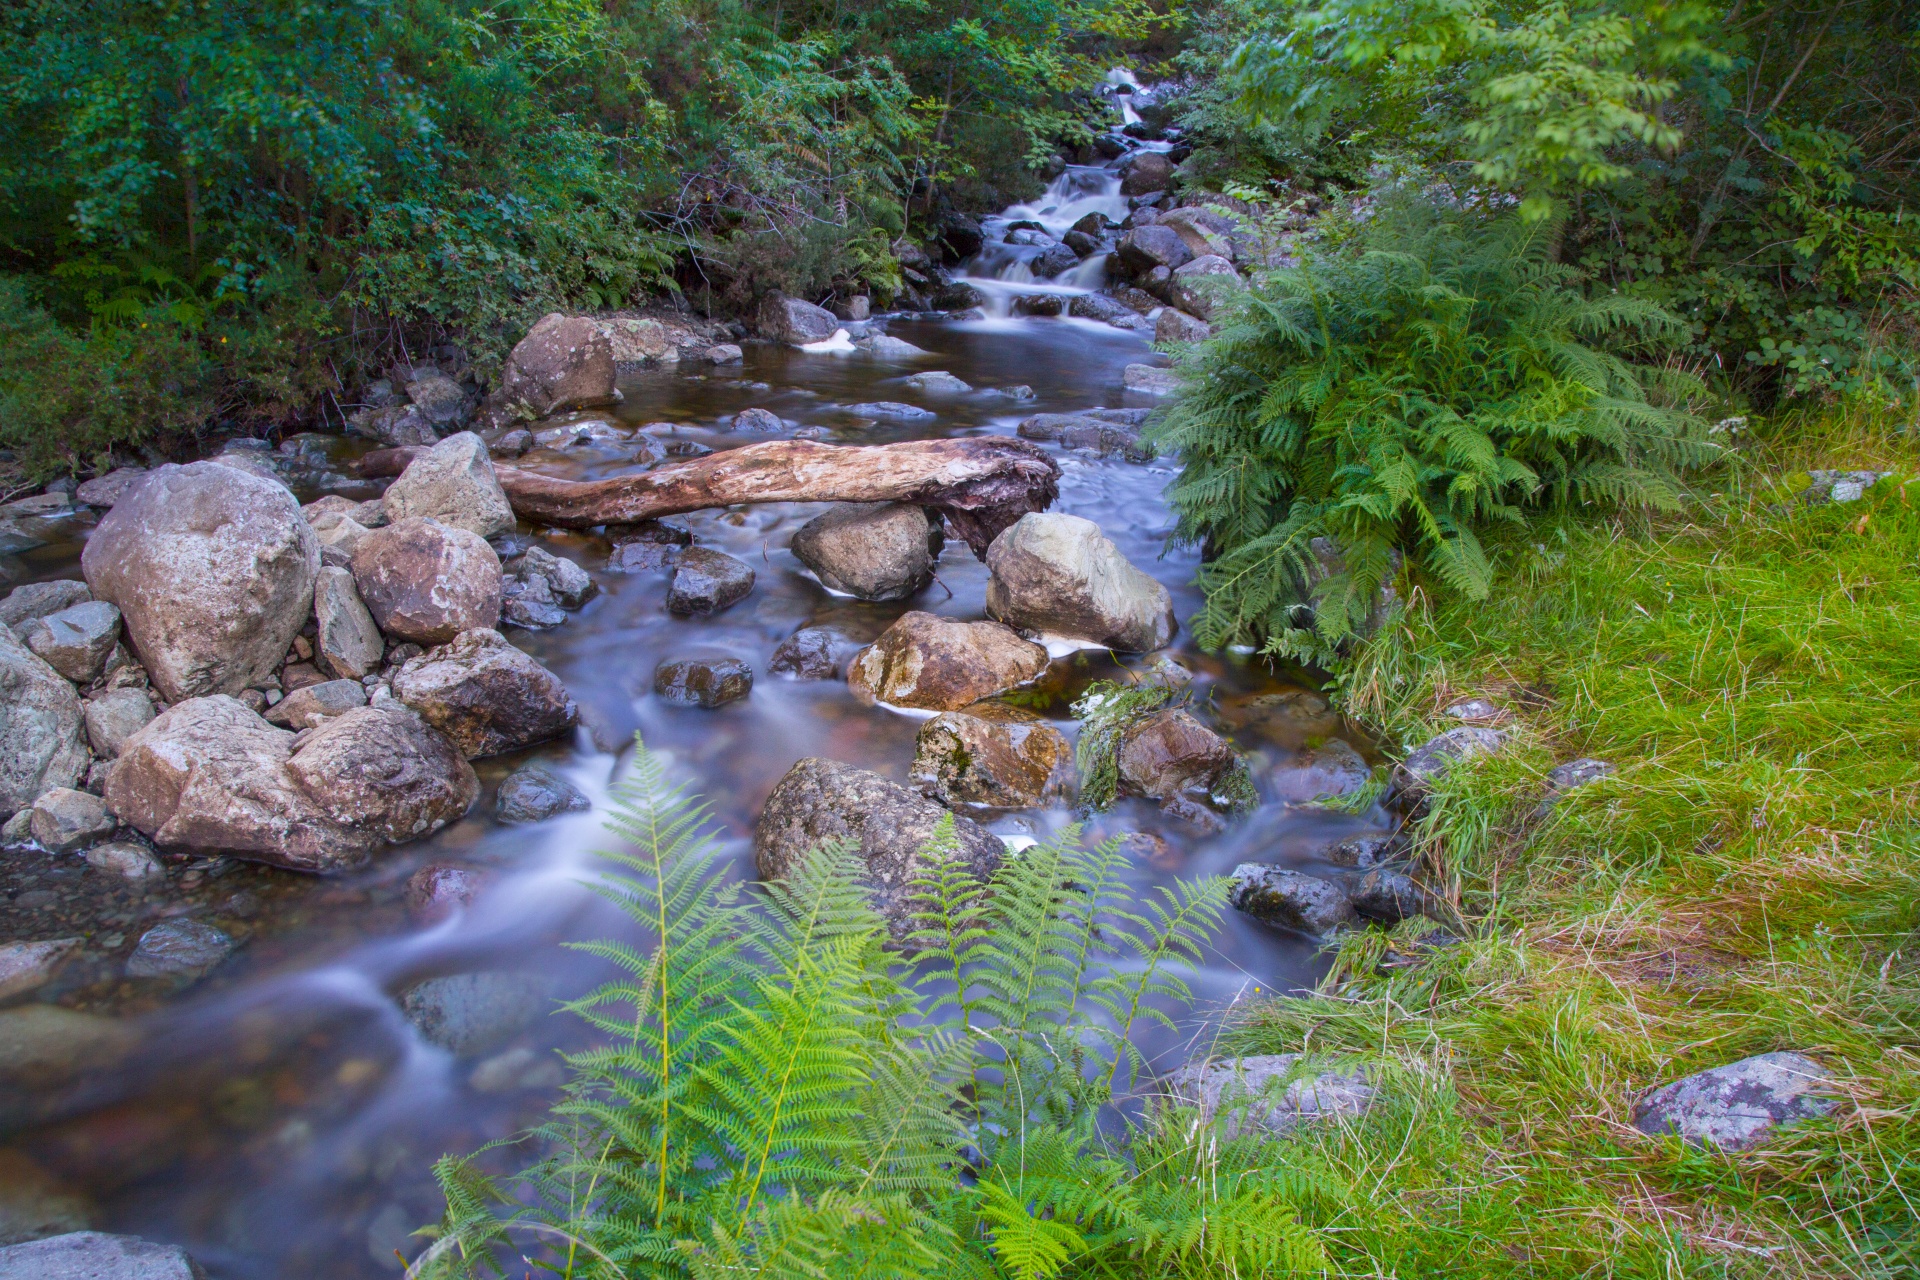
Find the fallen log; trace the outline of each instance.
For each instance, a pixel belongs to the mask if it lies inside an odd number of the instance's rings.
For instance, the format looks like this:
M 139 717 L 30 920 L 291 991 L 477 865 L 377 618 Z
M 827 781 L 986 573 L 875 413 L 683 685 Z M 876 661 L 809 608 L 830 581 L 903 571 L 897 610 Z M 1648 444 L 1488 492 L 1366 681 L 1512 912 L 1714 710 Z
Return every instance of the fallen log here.
M 869 446 L 838 446 L 806 441 L 770 441 L 680 462 L 659 464 L 644 472 L 590 481 L 566 480 L 496 462 L 495 472 L 516 514 L 524 519 L 571 528 L 630 523 L 708 508 L 775 502 L 911 502 L 940 511 L 953 531 L 983 560 L 990 541 L 1026 513 L 1047 509 L 1058 495 L 1059 468 L 1049 455 L 1028 442 L 1000 437 L 965 437 Z M 422 448 L 407 447 L 369 452 L 355 464 L 362 476 L 398 475 Z

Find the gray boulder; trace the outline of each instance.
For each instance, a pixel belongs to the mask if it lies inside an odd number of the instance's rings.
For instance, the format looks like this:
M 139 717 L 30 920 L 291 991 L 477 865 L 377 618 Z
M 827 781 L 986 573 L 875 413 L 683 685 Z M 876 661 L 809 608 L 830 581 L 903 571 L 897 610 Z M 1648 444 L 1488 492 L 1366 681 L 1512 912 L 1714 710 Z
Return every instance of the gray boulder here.
M 1173 1101 L 1198 1108 L 1207 1120 L 1223 1120 L 1224 1137 L 1260 1133 L 1285 1137 L 1306 1122 L 1365 1113 L 1378 1094 L 1364 1071 L 1302 1069 L 1304 1054 L 1281 1054 L 1189 1063 L 1170 1074 L 1165 1081 L 1166 1095 Z
M 82 503 L 99 508 L 111 508 L 136 483 L 147 474 L 147 469 L 139 467 L 119 467 L 82 483 L 76 488 L 75 497 Z
M 905 381 L 907 385 L 926 394 L 961 394 L 972 390 L 971 386 L 948 371 L 930 371 L 909 376 Z
M 1166 227 L 1178 233 L 1196 257 L 1220 256 L 1232 261 L 1236 252 L 1232 242 L 1234 227 L 1229 219 L 1201 208 L 1186 207 L 1168 211 L 1155 219 L 1155 225 Z
M 807 522 L 793 535 L 791 551 L 828 589 L 871 601 L 900 600 L 918 593 L 932 582 L 944 542 L 941 521 L 920 506 L 904 503 L 858 504 L 840 504 Z
M 68 788 L 55 788 L 42 793 L 36 800 L 31 811 L 30 830 L 35 841 L 51 853 L 66 853 L 83 849 L 112 834 L 117 824 L 103 799 L 86 791 Z
M 786 421 L 769 409 L 753 407 L 738 412 L 723 420 L 727 430 L 775 434 L 783 433 L 787 427 Z
M 1744 1151 L 1759 1144 L 1776 1128 L 1827 1115 L 1837 1106 L 1836 1100 L 1816 1092 L 1829 1084 L 1830 1076 L 1816 1061 L 1794 1052 L 1773 1052 L 1754 1056 L 1689 1076 L 1650 1092 L 1635 1107 L 1634 1127 L 1648 1135 L 1677 1134 L 1688 1144 L 1728 1151 Z
M 578 707 L 558 678 L 495 631 L 477 629 L 463 632 L 451 642 L 410 659 L 392 679 L 392 694 L 448 737 L 469 760 L 542 742 L 571 728 L 579 719 Z
M 849 666 L 849 689 L 861 702 L 940 711 L 958 709 L 1030 681 L 1046 670 L 1050 660 L 1045 648 L 1021 638 L 1009 628 L 997 622 L 965 622 L 914 610 L 899 617 L 873 644 L 860 651 Z
M 204 1280 L 205 1274 L 183 1249 L 128 1236 L 85 1231 L 66 1234 L 0 1248 L 0 1280 Z
M 536 763 L 523 766 L 510 775 L 500 784 L 495 800 L 495 817 L 501 823 L 518 824 L 539 822 L 564 813 L 582 812 L 591 808 L 591 801 L 576 788 L 543 765 Z
M 499 484 L 485 443 L 473 432 L 460 432 L 441 441 L 426 453 L 416 456 L 384 492 L 383 507 L 389 521 L 395 524 L 412 517 L 434 519 L 447 526 L 465 530 L 484 539 L 514 529 L 515 514 Z
M 313 728 L 325 721 L 367 704 L 367 692 L 359 680 L 337 679 L 304 686 L 288 694 L 266 710 L 265 717 L 269 722 L 296 730 Z
M 127 976 L 134 978 L 179 977 L 199 977 L 223 961 L 236 947 L 236 941 L 222 930 L 195 920 L 176 917 L 148 930 L 140 939 L 126 965 Z
M 587 571 L 571 560 L 557 556 L 538 546 L 526 550 L 511 566 L 516 576 L 527 582 L 537 578 L 544 586 L 549 596 L 555 604 L 568 609 L 577 609 L 598 593 L 598 588 Z
M 753 686 L 753 671 L 748 664 L 736 658 L 666 660 L 656 667 L 653 680 L 653 689 L 656 696 L 673 705 L 715 708 L 747 696 Z
M 554 312 L 541 318 L 510 354 L 502 377 L 500 404 L 509 411 L 537 418 L 570 409 L 594 407 L 618 403 L 617 372 L 610 339 L 591 317 L 570 317 Z
M 758 874 L 767 881 L 780 880 L 793 872 L 812 853 L 830 841 L 847 841 L 857 846 L 871 897 L 897 941 L 912 930 L 912 880 L 927 868 L 923 850 L 947 810 L 910 789 L 867 770 L 818 757 L 799 760 L 774 788 L 756 826 L 754 842 Z M 958 859 L 972 875 L 984 880 L 991 876 L 1005 854 L 1001 840 L 966 817 L 952 816 Z
M 1032 512 L 999 534 L 988 548 L 986 559 L 991 575 L 985 602 L 988 614 L 1022 630 L 1087 641 L 1125 652 L 1146 652 L 1166 646 L 1174 635 L 1175 623 L 1170 593 L 1164 585 L 1132 566 L 1094 522 L 1061 513 Z
M 381 631 L 421 644 L 443 644 L 465 631 L 496 626 L 502 605 L 502 576 L 497 553 L 477 534 L 427 518 L 409 518 L 375 531 L 362 539 L 352 558 L 352 574 L 358 595 Z
M 458 427 L 471 413 L 473 404 L 460 385 L 431 366 L 413 370 L 405 388 L 407 398 L 422 417 L 436 428 L 443 429 Z
M 1207 322 L 1174 307 L 1163 308 L 1155 324 L 1154 337 L 1157 344 L 1191 344 L 1207 340 L 1211 334 L 1211 327 Z
M 81 563 L 93 595 L 118 607 L 133 647 L 161 694 L 174 703 L 210 693 L 234 694 L 263 683 L 279 664 L 310 613 L 320 559 L 318 540 L 286 486 L 210 461 L 183 466 L 162 466 L 144 478 L 104 517 L 85 545 Z
M 464 816 L 480 793 L 475 772 L 449 740 L 405 708 L 391 704 L 356 707 L 325 719 L 301 738 L 286 767 L 294 782 L 331 822 L 372 846 L 410 841 L 423 837 Z
M 103 690 L 86 701 L 83 710 L 88 739 L 95 754 L 105 760 L 117 756 L 126 740 L 156 716 L 156 710 L 147 691 L 132 686 Z
M 337 678 L 359 680 L 379 669 L 386 643 L 372 615 L 360 597 L 350 568 L 322 567 L 315 585 L 316 661 Z
M 45 582 L 27 584 L 14 588 L 0 603 L 0 624 L 19 629 L 24 623 L 64 610 L 93 598 L 86 583 L 74 580 L 54 580 Z
M 1123 385 L 1128 391 L 1146 395 L 1168 395 L 1179 391 L 1180 383 L 1177 373 L 1172 369 L 1138 363 L 1125 366 L 1122 376 Z
M 1137 151 L 1127 163 L 1121 185 L 1121 194 L 1130 197 L 1147 195 L 1163 191 L 1169 187 L 1175 171 L 1173 163 L 1167 155 L 1154 151 Z
M 105 601 L 87 601 L 24 623 L 19 628 L 19 633 L 29 648 L 63 676 L 77 684 L 89 684 L 100 676 L 120 637 L 121 621 L 119 610 Z
M 485 971 L 432 978 L 413 986 L 401 995 L 401 1009 L 425 1040 L 462 1058 L 483 1054 L 503 1046 L 547 1010 L 546 986 L 533 975 L 512 972 Z
M 24 809 L 49 788 L 76 786 L 88 768 L 89 760 L 81 705 L 72 684 L 24 646 L 7 627 L 0 627 L 0 812 L 11 814 Z
M 1124 267 L 1136 276 L 1145 275 L 1157 268 L 1165 268 L 1170 272 L 1193 260 L 1194 254 L 1178 234 L 1169 228 L 1150 225 L 1134 228 L 1121 238 L 1116 250 Z
M 1174 269 L 1168 295 L 1179 309 L 1208 321 L 1213 320 L 1215 304 L 1225 292 L 1239 287 L 1240 280 L 1230 260 L 1222 256 L 1211 254 L 1195 259 Z
M 1412 813 L 1423 808 L 1435 781 L 1444 776 L 1451 764 L 1498 752 L 1505 744 L 1508 736 L 1503 731 L 1483 726 L 1463 725 L 1439 734 L 1407 755 L 1394 770 L 1388 797 Z
M 1290 869 L 1263 864 L 1241 864 L 1232 871 L 1231 905 L 1261 922 L 1323 936 L 1357 924 L 1358 917 L 1346 889 L 1332 881 Z
M 909 781 L 927 796 L 949 806 L 962 804 L 1014 809 L 1028 808 L 1062 799 L 1070 791 L 1075 778 L 1072 749 L 1060 731 L 1030 711 L 990 702 L 940 714 L 923 724 L 917 736 Z
M 1098 294 L 1073 295 L 1068 304 L 1069 315 L 1096 320 L 1118 328 L 1141 331 L 1151 328 L 1140 311 L 1117 298 Z
M 704 547 L 688 547 L 674 561 L 674 571 L 666 602 L 669 612 L 680 615 L 709 614 L 723 610 L 747 596 L 752 590 L 756 574 L 751 566 L 733 556 Z
M 759 335 L 770 340 L 795 346 L 824 340 L 831 337 L 841 323 L 829 310 L 775 291 L 764 298 L 757 314 L 757 327 Z

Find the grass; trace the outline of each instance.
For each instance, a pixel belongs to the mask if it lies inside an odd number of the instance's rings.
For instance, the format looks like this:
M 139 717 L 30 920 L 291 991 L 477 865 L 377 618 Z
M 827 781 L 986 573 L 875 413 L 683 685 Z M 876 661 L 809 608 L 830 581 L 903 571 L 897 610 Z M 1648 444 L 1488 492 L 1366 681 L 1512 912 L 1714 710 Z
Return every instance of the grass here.
M 1680 516 L 1536 523 L 1496 548 L 1504 575 L 1489 603 L 1414 597 L 1406 618 L 1359 653 L 1340 683 L 1346 705 L 1411 745 L 1446 725 L 1442 708 L 1464 696 L 1486 696 L 1513 711 L 1514 747 L 1446 778 L 1418 837 L 1428 875 L 1451 894 L 1466 941 L 1428 951 L 1377 934 L 1349 939 L 1320 995 L 1255 1005 L 1227 1034 L 1234 1051 L 1364 1053 L 1394 1073 L 1393 1103 L 1292 1144 L 1291 1160 L 1329 1170 L 1351 1189 L 1339 1209 L 1318 1216 L 1340 1275 L 1889 1277 L 1920 1274 L 1920 840 L 1913 818 L 1920 758 L 1920 444 L 1892 429 L 1836 417 L 1782 423 L 1707 481 Z M 1783 1132 L 1742 1156 L 1694 1150 L 1631 1129 L 1633 1102 L 1649 1088 L 1694 1071 L 1777 1048 L 1810 1052 L 1833 1070 L 1842 1102 L 1830 1119 Z M 1788 500 L 1793 474 L 1824 465 L 1896 471 L 1857 504 L 1811 506 Z M 1535 817 L 1548 767 L 1582 755 L 1613 761 L 1618 775 L 1565 796 L 1546 817 Z M 1390 946 L 1418 963 L 1381 964 Z

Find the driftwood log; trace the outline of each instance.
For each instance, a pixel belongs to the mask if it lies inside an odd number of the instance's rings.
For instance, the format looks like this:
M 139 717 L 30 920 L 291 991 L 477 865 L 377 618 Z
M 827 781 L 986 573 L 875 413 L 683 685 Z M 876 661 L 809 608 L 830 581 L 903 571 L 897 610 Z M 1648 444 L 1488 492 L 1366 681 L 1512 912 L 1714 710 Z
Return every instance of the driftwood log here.
M 911 502 L 940 511 L 953 531 L 983 560 L 990 541 L 1026 513 L 1047 509 L 1058 495 L 1059 467 L 1045 452 L 1024 441 L 1000 437 L 966 437 L 869 446 L 836 446 L 807 441 L 770 441 L 685 461 L 659 464 L 644 472 L 590 481 L 566 480 L 496 462 L 495 473 L 517 516 L 539 523 L 577 528 L 629 523 L 714 507 L 777 502 Z M 385 449 L 364 455 L 356 465 L 362 476 L 398 475 L 422 448 Z

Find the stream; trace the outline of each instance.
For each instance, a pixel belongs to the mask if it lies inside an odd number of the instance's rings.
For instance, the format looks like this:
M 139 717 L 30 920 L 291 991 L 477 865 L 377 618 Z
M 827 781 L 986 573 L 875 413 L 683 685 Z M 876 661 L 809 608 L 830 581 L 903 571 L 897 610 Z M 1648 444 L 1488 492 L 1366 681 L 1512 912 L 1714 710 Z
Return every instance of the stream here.
M 934 585 L 912 601 L 876 605 L 828 594 L 786 549 L 793 531 L 825 507 L 788 503 L 676 516 L 698 543 L 748 560 L 759 576 L 750 597 L 713 617 L 679 618 L 665 612 L 666 572 L 606 573 L 608 543 L 587 533 L 521 529 L 593 573 L 600 594 L 555 630 L 504 632 L 565 680 L 584 713 L 575 738 L 477 764 L 486 789 L 471 815 L 427 840 L 391 850 L 357 873 L 321 880 L 221 858 L 195 858 L 149 891 L 114 883 L 76 856 L 7 853 L 9 896 L 0 920 L 8 938 L 57 937 L 62 912 L 84 902 L 97 924 L 72 976 L 35 994 L 33 1029 L 42 1068 L 29 1092 L 0 1100 L 0 1195 L 64 1195 L 96 1228 L 180 1243 L 217 1279 L 394 1277 L 425 1242 L 408 1234 L 440 1216 L 431 1163 L 537 1123 L 561 1083 L 554 1050 L 583 1045 L 585 1028 L 551 1007 L 608 976 L 598 962 L 561 947 L 569 939 L 643 937 L 582 886 L 606 840 L 601 809 L 638 733 L 713 810 L 720 858 L 752 877 L 751 829 L 768 792 L 798 758 L 826 755 L 905 781 L 921 719 L 856 703 L 842 680 L 805 682 L 769 673 L 768 655 L 796 627 L 827 625 L 865 643 L 908 608 L 982 619 L 987 569 L 950 538 Z M 1016 318 L 1004 302 L 1016 294 L 1097 289 L 1099 259 L 1053 282 L 1034 282 L 1017 247 L 998 243 L 1006 223 L 1030 218 L 1057 233 L 1091 210 L 1120 220 L 1128 209 L 1112 168 L 1071 166 L 1039 200 L 986 221 L 989 245 L 963 275 L 997 302 L 986 319 L 887 316 L 885 330 L 928 353 L 902 360 L 748 344 L 743 365 L 662 365 L 624 378 L 618 409 L 570 417 L 587 427 L 576 446 L 535 450 L 520 465 L 590 479 L 634 469 L 641 423 L 719 450 L 748 442 L 723 427 L 732 413 L 758 406 L 847 444 L 1013 431 L 1031 413 L 1151 404 L 1122 390 L 1125 365 L 1160 362 L 1144 335 L 1073 317 Z M 1195 674 L 1193 703 L 1250 758 L 1262 806 L 1209 836 L 1131 800 L 1091 820 L 1094 833 L 1143 832 L 1132 871 L 1139 887 L 1225 872 L 1246 860 L 1316 869 L 1318 849 L 1385 821 L 1302 804 L 1316 789 L 1299 757 L 1330 735 L 1370 749 L 1316 697 L 1244 656 L 1200 653 L 1184 626 L 1200 605 L 1194 550 L 1167 551 L 1169 459 L 1143 465 L 1050 446 L 1063 470 L 1057 510 L 1095 520 L 1131 561 L 1168 585 L 1183 627 L 1169 654 Z M 1160 1035 L 1142 1045 L 1159 1064 L 1177 1064 L 1232 1001 L 1312 984 L 1321 970 L 1314 943 L 1231 913 L 1191 982 L 1198 1002 L 1177 1040 Z M 159 993 L 117 977 L 135 938 L 157 918 L 183 913 L 220 924 L 245 944 L 197 986 Z M 491 787 L 533 757 L 548 762 L 595 802 L 596 810 L 520 827 L 493 823 Z M 656 662 L 705 655 L 739 657 L 756 671 L 751 695 L 715 711 L 665 705 L 650 693 Z M 1069 705 L 1088 683 L 1144 669 L 1145 660 L 1086 650 L 1064 656 L 1019 699 L 1074 736 Z M 433 925 L 412 921 L 402 899 L 409 875 L 436 862 L 487 870 L 491 885 L 464 911 Z M 425 978 L 482 973 L 456 991 L 458 1055 L 423 1038 L 399 996 Z M 1075 819 L 1066 808 L 982 819 L 1007 837 L 1041 837 Z M 82 528 L 27 561 L 32 578 L 77 577 Z M 860 420 L 844 406 L 883 399 L 920 404 L 938 416 L 907 425 Z M 974 389 L 957 395 L 918 394 L 904 378 L 946 369 Z M 26 1052 L 26 1038 L 0 1031 L 0 1067 Z

